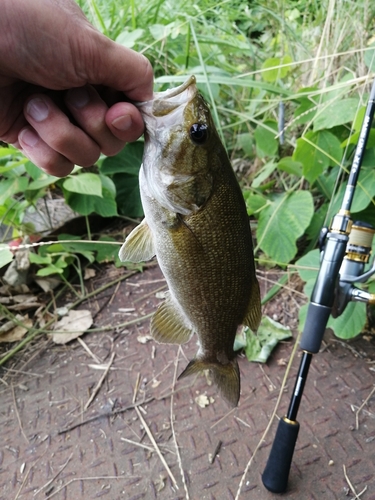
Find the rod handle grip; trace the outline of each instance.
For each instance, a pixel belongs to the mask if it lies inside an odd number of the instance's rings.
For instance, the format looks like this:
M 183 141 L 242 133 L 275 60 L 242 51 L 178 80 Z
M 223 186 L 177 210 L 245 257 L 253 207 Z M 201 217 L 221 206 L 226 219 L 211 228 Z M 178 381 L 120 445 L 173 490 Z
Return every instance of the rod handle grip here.
M 279 422 L 276 434 L 266 466 L 262 476 L 262 481 L 265 487 L 270 491 L 274 493 L 282 493 L 286 491 L 287 487 L 289 473 L 295 446 L 297 440 L 300 424 L 296 421 L 294 422 L 290 421 L 285 417 L 279 421 Z

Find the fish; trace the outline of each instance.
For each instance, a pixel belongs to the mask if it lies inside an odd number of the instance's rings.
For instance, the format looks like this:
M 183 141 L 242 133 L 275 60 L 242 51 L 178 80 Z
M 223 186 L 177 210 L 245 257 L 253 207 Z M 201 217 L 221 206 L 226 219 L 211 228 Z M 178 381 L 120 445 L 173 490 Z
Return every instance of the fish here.
M 140 192 L 145 218 L 128 236 L 119 252 L 121 261 L 139 262 L 151 260 L 155 255 L 168 285 L 167 297 L 151 318 L 150 334 L 158 343 L 185 344 L 195 333 L 198 338 L 198 352 L 177 379 L 208 370 L 222 397 L 232 407 L 237 406 L 240 395 L 240 372 L 233 347 L 238 326 L 245 325 L 256 331 L 261 318 L 260 292 L 255 270 L 251 229 L 242 192 L 213 121 L 209 107 L 197 87 L 195 76 L 191 77 L 180 86 L 161 92 L 156 92 L 151 100 L 137 104 L 145 124 L 145 142 L 142 164 L 139 175 Z

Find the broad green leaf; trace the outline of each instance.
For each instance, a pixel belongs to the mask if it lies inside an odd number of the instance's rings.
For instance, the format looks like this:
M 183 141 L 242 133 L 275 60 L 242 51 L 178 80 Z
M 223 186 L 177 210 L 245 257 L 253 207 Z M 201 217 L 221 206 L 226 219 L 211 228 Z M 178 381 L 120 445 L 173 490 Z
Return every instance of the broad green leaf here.
M 246 356 L 249 361 L 264 363 L 267 361 L 273 349 L 280 341 L 288 339 L 292 337 L 290 329 L 273 320 L 267 316 L 263 316 L 256 335 L 248 327 L 244 327 L 238 334 L 235 339 L 234 350 L 238 350 L 244 347 Z
M 143 210 L 140 197 L 138 178 L 132 175 L 124 174 L 117 174 L 114 176 L 114 180 L 117 190 L 117 195 L 116 199 L 119 212 L 124 215 L 131 217 L 139 217 L 143 216 Z
M 17 177 L 12 179 L 4 179 L 0 180 L 0 205 L 4 205 L 7 199 L 11 198 L 15 194 L 24 192 L 27 188 L 28 184 L 28 179 L 25 177 Z
M 69 176 L 63 183 L 63 188 L 67 191 L 74 193 L 102 197 L 102 184 L 99 175 L 92 173 L 81 173 L 83 174 L 73 175 Z
M 351 209 L 352 214 L 361 212 L 368 207 L 375 197 L 375 170 L 373 168 L 362 168 L 359 176 Z M 329 220 L 337 213 L 341 206 L 345 190 L 346 185 L 342 184 L 339 189 L 330 205 L 330 209 L 328 215 Z
M 288 75 L 292 68 L 292 66 L 282 66 L 287 65 L 292 62 L 292 58 L 288 55 L 281 58 L 274 57 L 267 59 L 262 65 L 262 69 L 267 71 L 262 71 L 262 78 L 267 82 L 273 83 L 280 79 L 281 79 Z
M 52 264 L 38 270 L 36 274 L 38 276 L 48 276 L 54 274 L 63 274 L 64 270 L 59 267 L 56 266 Z
M 269 203 L 267 199 L 263 196 L 254 193 L 253 191 L 249 190 L 244 190 L 243 193 L 247 209 L 248 215 L 250 215 L 255 214 L 261 210 Z
M 31 191 L 32 190 L 38 190 L 53 184 L 60 179 L 60 178 L 50 175 L 43 173 L 40 177 L 33 181 L 28 185 L 27 190 Z
M 8 245 L 6 244 L 0 244 L 0 268 L 1 268 L 8 264 L 12 261 L 14 256 L 12 252 L 10 250 Z
M 47 265 L 52 263 L 52 259 L 51 255 L 46 255 L 44 256 L 36 253 L 30 252 L 29 255 L 29 259 L 31 263 L 42 265 Z
M 131 174 L 138 177 L 139 170 L 142 162 L 144 143 L 139 141 L 132 143 L 128 143 L 122 151 L 115 156 L 105 158 L 100 168 L 100 173 L 107 175 L 119 173 L 124 173 Z
M 302 165 L 299 161 L 294 161 L 292 157 L 284 157 L 278 162 L 277 166 L 278 170 L 284 171 L 289 174 L 295 175 L 298 177 L 302 177 Z
M 320 260 L 320 249 L 314 249 L 296 261 L 295 266 L 301 278 L 305 283 L 304 288 L 304 292 L 307 297 L 310 298 L 314 287 L 317 275 L 319 270 Z
M 283 264 L 289 263 L 297 253 L 296 241 L 304 233 L 310 222 L 314 212 L 312 194 L 307 191 L 298 191 L 296 192 L 288 192 L 275 195 L 273 201 L 261 211 L 257 231 L 257 236 L 258 246 L 271 258 L 276 262 Z
M 118 215 L 116 202 L 108 192 L 108 196 L 106 196 L 106 190 L 103 190 L 103 197 L 93 196 L 75 193 L 69 193 L 65 192 L 66 198 L 67 203 L 72 209 L 82 215 L 88 215 L 94 212 L 104 217 L 110 217 Z
M 252 182 L 251 186 L 256 189 L 257 188 L 266 180 L 267 180 L 277 167 L 277 164 L 271 161 L 264 165 Z
M 270 157 L 275 156 L 278 150 L 278 140 L 276 139 L 277 131 L 277 123 L 274 121 L 266 120 L 263 125 L 258 125 L 254 132 L 254 139 L 255 137 L 257 155 L 261 158 L 268 156 Z
M 108 195 L 114 199 L 115 199 L 116 195 L 116 187 L 112 179 L 106 175 L 100 174 L 100 179 L 102 184 L 103 192 L 103 196 L 104 196 Z
M 337 337 L 344 339 L 350 339 L 358 335 L 364 328 L 367 320 L 366 311 L 366 304 L 358 302 L 350 302 L 346 307 L 342 315 L 337 318 L 330 317 L 327 326 L 332 329 Z
M 333 128 L 333 127 L 347 123 L 352 122 L 354 119 L 358 110 L 358 98 L 347 98 L 330 103 L 326 105 L 322 105 L 314 119 L 314 131 Z
M 297 140 L 297 145 L 292 157 L 294 161 L 300 162 L 303 166 L 303 174 L 308 181 L 312 184 L 323 172 L 329 166 L 339 164 L 342 156 L 342 150 L 339 141 L 336 136 L 325 130 L 317 132 L 310 131 Z
M 299 124 L 303 124 L 308 122 L 312 120 L 316 113 L 318 108 L 319 100 L 319 96 L 316 96 L 315 93 L 317 89 L 316 87 L 302 87 L 298 93 L 296 98 L 299 103 L 298 107 L 294 113 L 294 123 Z
M 243 149 L 244 153 L 250 158 L 254 156 L 254 138 L 253 134 L 245 133 L 241 134 L 238 134 L 237 139 L 237 146 L 242 149 Z
M 128 48 L 133 48 L 137 40 L 143 36 L 144 34 L 144 30 L 140 28 L 139 28 L 132 31 L 124 31 L 119 34 L 116 39 L 116 42 Z

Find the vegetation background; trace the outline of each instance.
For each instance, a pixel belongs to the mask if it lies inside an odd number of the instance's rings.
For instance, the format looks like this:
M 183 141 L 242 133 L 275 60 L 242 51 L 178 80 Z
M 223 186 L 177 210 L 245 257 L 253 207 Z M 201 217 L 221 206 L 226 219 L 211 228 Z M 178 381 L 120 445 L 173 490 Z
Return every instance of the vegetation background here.
M 316 245 L 321 227 L 328 223 L 340 205 L 344 184 L 354 151 L 375 69 L 375 4 L 369 0 L 251 0 L 203 0 L 192 2 L 181 0 L 77 0 L 80 6 L 98 29 L 114 40 L 146 55 L 155 69 L 155 90 L 163 90 L 184 81 L 190 73 L 196 76 L 200 90 L 210 104 L 215 121 L 240 182 L 254 229 L 256 258 L 262 266 L 282 270 L 279 289 L 288 273 L 298 272 L 306 283 L 305 294 L 310 295 L 319 261 Z M 86 218 L 87 242 L 65 234 L 52 244 L 35 244 L 29 258 L 37 267 L 39 276 L 57 276 L 68 282 L 72 266 L 81 273 L 79 256 L 90 262 L 115 258 L 121 241 L 115 238 L 96 237 L 90 224 L 90 215 L 137 218 L 143 215 L 138 192 L 138 174 L 144 143 L 129 144 L 116 158 L 102 157 L 90 170 L 78 168 L 64 180 L 43 173 L 12 147 L 0 147 L 0 221 L 3 228 L 0 264 L 4 269 L 14 258 L 9 242 L 39 239 L 32 217 L 48 199 L 62 197 L 71 208 Z M 354 219 L 375 224 L 375 129 L 372 128 L 352 211 Z M 360 303 L 330 324 L 338 336 L 349 338 L 359 333 L 366 323 L 366 308 Z M 366 285 L 375 293 L 375 284 Z

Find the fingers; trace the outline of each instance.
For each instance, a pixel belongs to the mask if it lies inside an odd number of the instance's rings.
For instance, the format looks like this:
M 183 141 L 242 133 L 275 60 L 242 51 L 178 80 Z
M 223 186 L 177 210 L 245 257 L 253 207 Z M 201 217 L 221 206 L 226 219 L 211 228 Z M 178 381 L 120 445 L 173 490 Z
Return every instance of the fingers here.
M 100 155 L 100 149 L 97 143 L 81 129 L 70 122 L 68 118 L 52 100 L 51 98 L 43 94 L 36 94 L 26 101 L 24 111 L 25 117 L 32 128 L 26 127 L 19 135 L 19 142 L 26 155 L 39 166 L 50 173 L 62 170 L 64 176 L 68 166 L 73 169 L 73 165 L 88 166 L 94 164 Z
M 124 102 L 118 102 L 109 109 L 107 105 L 94 88 L 89 86 L 73 89 L 67 93 L 66 102 L 68 107 L 74 118 L 82 129 L 98 144 L 102 153 L 108 156 L 116 155 L 123 148 L 125 143 L 136 140 L 143 132 L 144 126 L 143 121 L 139 112 L 132 104 Z
M 101 152 L 108 156 L 117 154 L 123 147 L 126 142 L 135 140 L 143 133 L 144 125 L 139 111 L 131 103 L 119 102 L 109 108 L 92 86 L 87 86 L 69 90 L 66 95 L 65 103 L 75 122 L 71 122 L 65 112 L 48 96 L 44 94 L 37 94 L 32 96 L 25 102 L 24 115 L 30 126 L 23 127 L 18 135 L 18 143 L 27 157 L 46 172 L 58 176 L 64 176 L 70 173 L 75 164 L 83 167 L 93 165 L 98 159 Z

